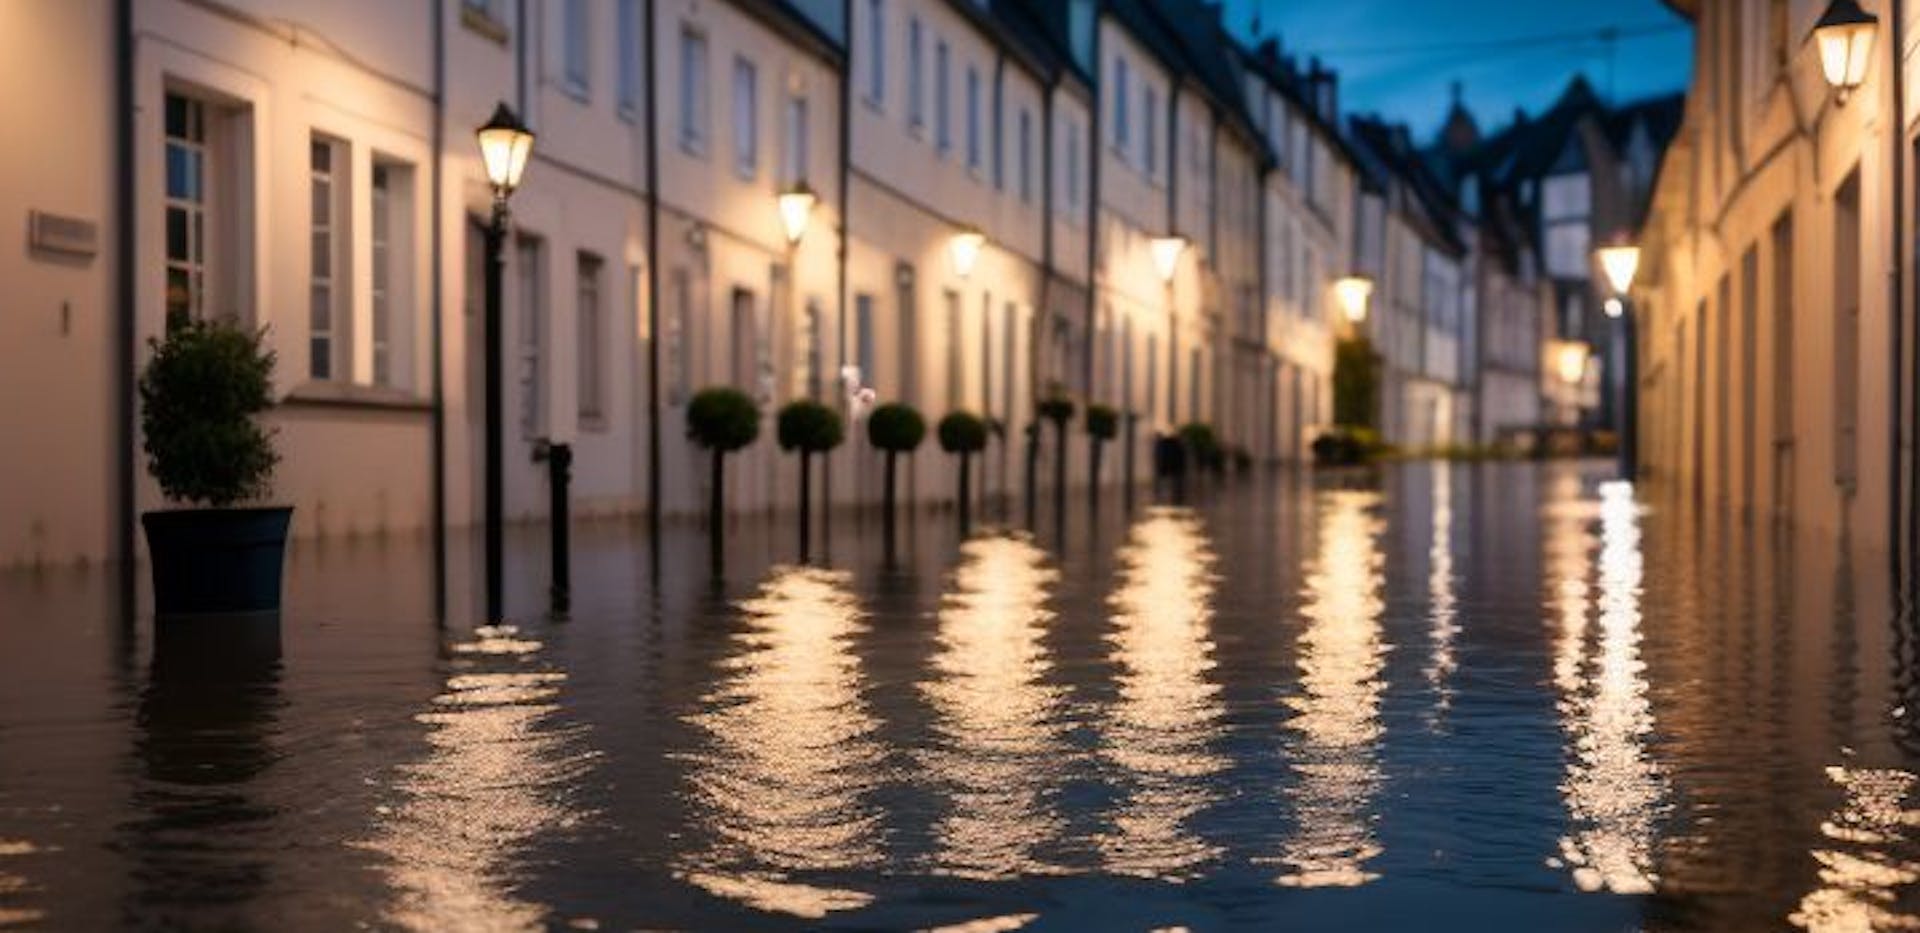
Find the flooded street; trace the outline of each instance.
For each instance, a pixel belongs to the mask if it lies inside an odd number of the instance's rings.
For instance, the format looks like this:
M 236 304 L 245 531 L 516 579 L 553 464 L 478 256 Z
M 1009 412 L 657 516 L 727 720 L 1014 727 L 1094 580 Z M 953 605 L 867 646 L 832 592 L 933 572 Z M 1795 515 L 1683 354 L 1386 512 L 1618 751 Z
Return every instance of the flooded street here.
M 1210 491 L 1192 507 L 1110 505 L 1094 522 L 1076 499 L 1063 529 L 957 537 L 952 515 L 919 514 L 892 565 L 880 553 L 877 521 L 835 516 L 830 559 L 800 568 L 790 526 L 743 523 L 734 533 L 726 584 L 710 585 L 700 530 L 676 528 L 655 586 L 639 530 L 588 524 L 575 536 L 575 617 L 541 620 L 543 528 L 512 541 L 520 622 L 497 627 L 435 626 L 429 545 L 409 540 L 296 546 L 281 632 L 163 632 L 115 619 L 110 578 L 78 570 L 0 578 L 0 928 L 772 929 L 806 927 L 1008 930 L 1195 928 L 1680 930 L 1920 928 L 1920 652 L 1895 603 L 1884 556 L 1684 507 L 1656 485 L 1639 501 L 1601 465 L 1408 465 L 1368 478 L 1276 478 Z

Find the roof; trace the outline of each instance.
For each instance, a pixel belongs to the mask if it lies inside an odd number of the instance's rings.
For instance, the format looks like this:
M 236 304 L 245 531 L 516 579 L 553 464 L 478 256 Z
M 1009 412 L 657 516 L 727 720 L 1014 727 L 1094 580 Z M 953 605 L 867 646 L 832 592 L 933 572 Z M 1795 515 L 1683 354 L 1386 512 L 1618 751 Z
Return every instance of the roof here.
M 1402 214 L 1429 240 L 1456 254 L 1466 250 L 1453 223 L 1459 212 L 1447 185 L 1434 171 L 1426 156 L 1412 145 L 1410 133 L 1404 123 L 1388 123 L 1377 116 L 1355 116 L 1349 122 L 1353 142 L 1360 153 L 1360 167 L 1380 191 L 1392 191 L 1396 183 L 1411 196 L 1402 205 Z

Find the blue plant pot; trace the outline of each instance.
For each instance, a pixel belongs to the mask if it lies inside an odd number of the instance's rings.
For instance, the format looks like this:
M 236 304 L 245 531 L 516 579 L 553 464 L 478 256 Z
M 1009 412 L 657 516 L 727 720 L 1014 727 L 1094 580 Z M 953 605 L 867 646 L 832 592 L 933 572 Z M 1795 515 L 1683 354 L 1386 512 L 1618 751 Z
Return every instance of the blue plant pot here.
M 143 513 L 142 522 L 149 548 L 156 618 L 277 612 L 281 604 L 284 555 L 293 507 L 270 507 L 166 510 Z

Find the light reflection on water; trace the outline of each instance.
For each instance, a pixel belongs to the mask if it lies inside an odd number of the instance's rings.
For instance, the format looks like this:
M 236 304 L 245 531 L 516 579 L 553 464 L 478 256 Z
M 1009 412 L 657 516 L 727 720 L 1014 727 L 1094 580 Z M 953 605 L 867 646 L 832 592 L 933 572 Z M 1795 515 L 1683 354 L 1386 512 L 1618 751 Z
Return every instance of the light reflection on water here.
M 920 686 L 937 714 L 933 724 L 935 743 L 920 756 L 929 781 L 945 787 L 949 812 L 935 825 L 937 870 L 970 878 L 1007 878 L 1054 871 L 1039 852 L 1057 839 L 1064 826 L 1052 796 L 1063 769 L 1065 747 L 1060 719 L 1064 691 L 1043 681 L 1052 668 L 1044 638 L 1053 615 L 1045 606 L 1058 574 L 1043 551 L 1022 537 L 994 536 L 966 541 L 938 617 L 938 648 L 931 661 L 933 676 Z
M 1289 887 L 1348 887 L 1361 885 L 1380 877 L 1367 866 L 1381 851 L 1373 826 L 1381 777 L 1376 748 L 1383 732 L 1378 708 L 1386 685 L 1381 676 L 1387 647 L 1381 635 L 1385 559 L 1378 540 L 1385 526 L 1379 517 L 1380 495 L 1369 491 L 1337 491 L 1322 495 L 1316 552 L 1305 571 L 1305 628 L 1298 640 L 1298 690 L 1285 701 L 1295 715 L 1286 724 L 1299 738 L 1288 746 L 1296 781 L 1289 789 L 1295 825 L 1276 859 L 1285 869 L 1276 882 Z
M 473 639 L 448 646 L 454 663 L 443 690 L 417 719 L 428 727 L 426 757 L 402 768 L 396 785 L 402 797 L 395 805 L 381 807 L 375 836 L 361 845 L 386 857 L 394 897 L 381 922 L 411 930 L 525 930 L 545 925 L 549 908 L 516 893 L 524 867 L 520 853 L 538 834 L 567 830 L 585 817 L 570 804 L 571 786 L 589 764 L 593 754 L 583 750 L 582 735 L 554 724 L 566 675 L 541 663 L 541 642 L 524 637 L 512 625 L 476 628 Z
M 1911 831 L 1920 826 L 1920 811 L 1908 802 L 1916 781 L 1915 775 L 1902 770 L 1833 766 L 1826 769 L 1828 778 L 1846 794 L 1842 807 L 1819 825 L 1825 844 L 1812 853 L 1817 865 L 1818 888 L 1805 895 L 1789 918 L 1794 925 L 1821 933 L 1875 930 L 1920 930 L 1920 915 L 1901 909 L 1896 901 L 1920 881 L 1920 862 L 1912 858 Z
M 1567 745 L 1563 792 L 1569 817 L 1568 832 L 1560 838 L 1560 855 L 1580 890 L 1642 895 L 1655 889 L 1654 854 L 1666 790 L 1664 778 L 1645 746 L 1655 728 L 1640 651 L 1642 573 L 1638 506 L 1629 483 L 1603 483 L 1598 504 L 1562 492 L 1548 513 L 1548 567 L 1558 615 L 1554 675 Z M 1589 581 L 1595 569 L 1595 544 L 1590 526 L 1597 515 L 1599 526 L 1597 587 Z M 1555 482 L 1578 484 L 1577 475 L 1564 473 Z
M 1432 468 L 1432 530 L 1429 551 L 1429 579 L 1428 637 L 1431 644 L 1429 658 L 1424 671 L 1434 696 L 1434 705 L 1427 718 L 1438 726 L 1451 704 L 1453 697 L 1452 677 L 1457 668 L 1455 641 L 1460 632 L 1456 571 L 1454 555 L 1453 463 L 1441 460 Z
M 886 751 L 872 736 L 879 724 L 863 695 L 867 684 L 851 645 L 867 626 L 843 571 L 780 566 L 754 596 L 739 605 L 748 627 L 734 639 L 737 651 L 722 665 L 727 675 L 690 720 L 707 737 L 704 747 L 688 755 L 690 793 L 709 840 L 678 867 L 682 878 L 710 893 L 761 909 L 812 918 L 867 905 L 872 895 L 858 890 L 817 885 L 794 879 L 791 874 L 875 867 L 881 860 L 879 815 L 864 798 L 879 780 Z
M 32 855 L 37 849 L 34 845 L 26 841 L 0 837 L 0 928 L 28 927 L 45 919 L 45 911 L 26 905 L 26 898 L 37 890 L 27 877 L 10 868 L 9 862 Z
M 1100 751 L 1116 769 L 1122 797 L 1107 816 L 1110 828 L 1098 840 L 1108 870 L 1121 874 L 1173 879 L 1190 876 L 1219 852 L 1219 846 L 1193 830 L 1188 821 L 1217 800 L 1222 790 L 1211 778 L 1228 765 L 1212 746 L 1221 734 L 1220 686 L 1208 676 L 1215 666 L 1210 628 L 1216 583 L 1213 552 L 1198 517 L 1185 509 L 1155 508 L 1134 524 L 1118 554 L 1119 578 L 1110 600 L 1113 630 L 1106 641 L 1116 669 L 1116 695 L 1101 731 Z

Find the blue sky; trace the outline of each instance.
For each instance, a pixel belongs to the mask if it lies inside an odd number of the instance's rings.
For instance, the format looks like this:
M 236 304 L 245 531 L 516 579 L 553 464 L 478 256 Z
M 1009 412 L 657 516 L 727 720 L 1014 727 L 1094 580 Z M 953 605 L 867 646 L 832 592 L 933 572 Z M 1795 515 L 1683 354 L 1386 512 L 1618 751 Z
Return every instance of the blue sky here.
M 1683 89 L 1691 74 L 1692 37 L 1686 23 L 1658 0 L 1225 0 L 1227 24 L 1245 36 L 1257 11 L 1264 35 L 1279 35 L 1285 48 L 1302 60 L 1315 53 L 1339 71 L 1344 112 L 1374 112 L 1410 123 L 1421 140 L 1430 138 L 1445 116 L 1453 80 L 1463 83 L 1465 100 L 1485 129 L 1506 123 L 1517 106 L 1533 114 L 1554 100 L 1575 73 L 1585 72 L 1601 95 L 1611 92 L 1623 100 Z M 1621 31 L 1611 63 L 1605 43 L 1591 37 L 1610 27 Z

